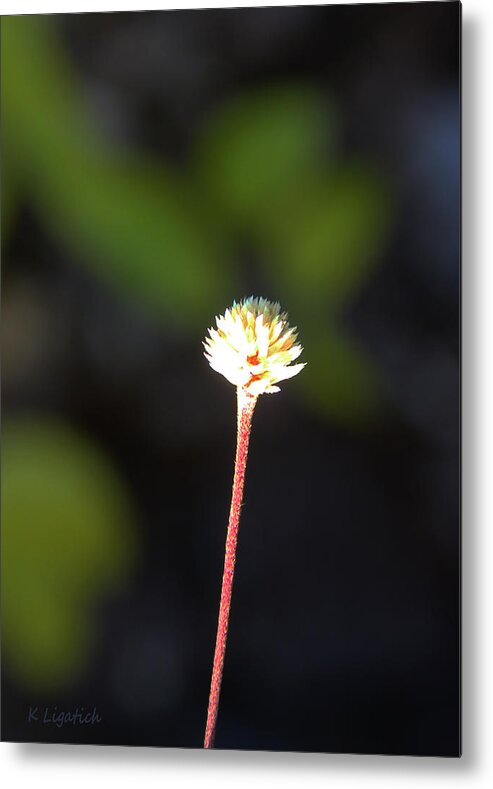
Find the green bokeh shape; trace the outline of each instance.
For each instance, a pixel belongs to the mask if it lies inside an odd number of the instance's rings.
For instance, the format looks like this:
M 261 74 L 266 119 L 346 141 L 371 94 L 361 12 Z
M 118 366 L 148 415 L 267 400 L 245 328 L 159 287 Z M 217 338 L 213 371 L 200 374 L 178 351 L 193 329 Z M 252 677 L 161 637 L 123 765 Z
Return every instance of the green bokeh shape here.
M 87 665 L 97 632 L 99 608 L 111 590 L 116 590 L 124 581 L 134 561 L 136 544 L 132 526 L 131 508 L 124 490 L 110 463 L 93 444 L 62 423 L 48 420 L 25 419 L 4 425 L 2 456 L 2 574 L 3 648 L 4 666 L 27 688 L 43 691 L 55 690 L 72 683 Z
M 235 224 L 250 232 L 270 224 L 273 212 L 279 210 L 286 194 L 297 189 L 300 175 L 317 168 L 332 143 L 332 116 L 318 91 L 303 84 L 290 83 L 281 85 L 276 83 L 242 92 L 219 108 L 210 116 L 199 141 L 196 157 L 198 175 L 205 185 L 207 194 L 216 201 L 221 212 Z

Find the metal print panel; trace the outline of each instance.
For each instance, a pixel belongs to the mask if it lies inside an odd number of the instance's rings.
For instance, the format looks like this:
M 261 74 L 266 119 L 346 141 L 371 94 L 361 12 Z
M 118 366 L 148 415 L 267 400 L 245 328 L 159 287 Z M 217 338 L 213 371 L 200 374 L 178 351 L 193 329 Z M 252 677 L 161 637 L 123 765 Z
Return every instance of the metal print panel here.
M 460 5 L 456 2 L 404 3 L 2 17 L 2 449 L 2 735 L 4 740 L 200 748 L 460 756 Z

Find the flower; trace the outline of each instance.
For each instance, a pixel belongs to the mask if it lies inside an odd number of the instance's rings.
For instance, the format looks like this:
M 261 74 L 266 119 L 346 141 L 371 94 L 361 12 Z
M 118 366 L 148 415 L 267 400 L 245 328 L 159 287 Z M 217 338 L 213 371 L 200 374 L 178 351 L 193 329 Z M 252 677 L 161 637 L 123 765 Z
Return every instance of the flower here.
M 296 327 L 289 327 L 287 314 L 281 312 L 280 305 L 263 298 L 256 298 L 252 296 L 236 303 L 220 317 L 216 317 L 217 329 L 209 328 L 209 335 L 204 342 L 205 355 L 211 367 L 224 376 L 232 383 L 252 396 L 280 391 L 277 382 L 296 376 L 306 364 L 290 365 L 302 353 L 303 347 L 296 343 L 297 336 Z

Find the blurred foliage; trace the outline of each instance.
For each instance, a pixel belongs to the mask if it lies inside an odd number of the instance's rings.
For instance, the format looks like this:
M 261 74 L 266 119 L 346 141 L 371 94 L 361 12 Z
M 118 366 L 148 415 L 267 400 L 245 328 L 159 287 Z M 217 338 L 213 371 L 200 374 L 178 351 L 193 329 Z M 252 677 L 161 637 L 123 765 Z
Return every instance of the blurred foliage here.
M 276 246 L 279 275 L 286 278 L 293 290 L 301 291 L 316 309 L 322 311 L 326 307 L 340 309 L 371 272 L 388 230 L 389 209 L 387 196 L 378 179 L 366 166 L 343 167 L 331 175 L 318 174 L 309 181 L 300 184 L 302 197 L 291 201 L 284 214 L 287 218 L 282 227 L 274 227 L 273 242 Z
M 37 210 L 51 231 L 71 246 L 84 262 L 134 297 L 142 297 L 156 309 L 179 322 L 195 320 L 200 327 L 207 318 L 206 305 L 218 298 L 227 302 L 232 288 L 227 268 L 222 262 L 220 245 L 184 180 L 179 181 L 162 160 L 150 160 L 116 148 L 96 133 L 81 98 L 85 94 L 63 51 L 50 18 L 24 16 L 3 18 L 2 24 L 2 131 L 6 147 L 21 170 L 20 175 L 35 201 Z
M 327 147 L 333 118 L 316 90 L 294 84 L 279 86 L 274 85 L 239 94 L 217 110 L 209 119 L 198 146 L 197 162 L 209 194 L 217 200 L 223 212 L 251 234 L 258 226 L 268 229 L 275 213 L 282 209 L 286 195 L 298 191 L 300 175 L 317 169 Z
M 4 424 L 2 464 L 2 583 L 3 645 L 4 664 L 25 686 L 37 691 L 57 689 L 71 683 L 85 667 L 96 635 L 97 619 L 94 613 L 103 596 L 122 582 L 130 569 L 135 548 L 132 536 L 130 507 L 123 489 L 108 460 L 88 441 L 61 423 L 45 420 L 25 419 Z
M 294 386 L 331 419 L 352 421 L 367 417 L 378 401 L 378 375 L 354 340 L 344 335 L 343 310 L 370 276 L 387 240 L 392 217 L 389 195 L 380 175 L 364 162 L 345 162 L 336 155 L 339 123 L 335 109 L 321 92 L 304 84 L 267 85 L 239 92 L 204 118 L 188 171 L 175 172 L 163 159 L 154 160 L 120 149 L 102 138 L 91 124 L 82 99 L 83 91 L 49 19 L 37 17 L 5 18 L 2 28 L 4 147 L 8 147 L 6 191 L 14 184 L 28 189 L 46 226 L 72 248 L 83 261 L 132 298 L 144 299 L 163 320 L 179 324 L 198 342 L 211 317 L 243 294 L 236 251 L 243 240 L 254 247 L 261 262 L 267 297 L 281 301 L 299 327 L 309 366 Z M 15 205 L 7 192 L 6 203 Z
M 2 244 L 5 244 L 9 230 L 13 223 L 13 219 L 17 209 L 18 187 L 18 183 L 16 175 L 19 169 L 15 164 L 14 153 L 13 149 L 9 141 L 5 123 L 2 111 L 1 118 L 1 134 L 3 142 L 3 153 L 1 163 L 1 226 Z M 7 149 L 8 155 L 4 154 Z

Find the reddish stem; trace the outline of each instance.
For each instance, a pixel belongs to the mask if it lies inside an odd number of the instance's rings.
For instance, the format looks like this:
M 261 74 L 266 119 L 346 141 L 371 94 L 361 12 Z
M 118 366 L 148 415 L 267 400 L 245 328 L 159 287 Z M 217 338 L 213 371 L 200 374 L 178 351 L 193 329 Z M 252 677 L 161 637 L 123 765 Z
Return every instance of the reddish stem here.
M 228 525 L 217 634 L 210 691 L 208 712 L 204 744 L 204 748 L 212 748 L 214 744 L 215 731 L 217 718 L 229 619 L 240 514 L 242 505 L 244 482 L 249 440 L 253 413 L 257 398 L 246 393 L 238 387 L 237 443 L 231 505 Z

